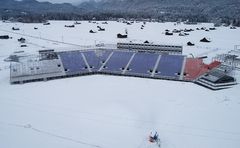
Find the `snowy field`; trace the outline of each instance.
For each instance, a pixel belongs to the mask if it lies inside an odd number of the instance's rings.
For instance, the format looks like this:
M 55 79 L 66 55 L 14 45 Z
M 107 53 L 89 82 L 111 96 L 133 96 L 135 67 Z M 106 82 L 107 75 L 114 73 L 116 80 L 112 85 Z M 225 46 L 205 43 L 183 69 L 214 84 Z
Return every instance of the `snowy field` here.
M 124 77 L 98 75 L 31 83 L 20 85 L 9 85 L 9 63 L 2 61 L 14 52 L 23 50 L 30 54 L 42 49 L 68 50 L 81 49 L 80 45 L 88 46 L 101 43 L 108 44 L 114 44 L 118 42 L 130 41 L 142 43 L 146 40 L 155 43 L 166 43 L 184 45 L 183 55 L 208 56 L 205 62 L 209 63 L 216 54 L 225 53 L 233 49 L 234 45 L 240 45 L 240 28 L 231 30 L 227 27 L 219 27 L 215 30 L 207 32 L 202 30 L 190 32 L 189 36 L 182 37 L 177 34 L 170 36 L 164 36 L 165 29 L 195 29 L 199 27 L 213 27 L 213 24 L 186 25 L 182 24 L 176 26 L 172 23 L 147 23 L 144 29 L 140 30 L 142 23 L 137 23 L 130 25 L 114 22 L 106 24 L 96 24 L 85 22 L 72 28 L 65 28 L 64 25 L 70 25 L 74 22 L 51 21 L 51 25 L 47 26 L 40 24 L 0 23 L 0 35 L 9 35 L 13 39 L 5 40 L 0 40 L 0 148 L 17 148 L 21 147 L 30 148 L 97 148 L 157 148 L 157 146 L 148 142 L 148 137 L 151 131 L 158 131 L 161 141 L 161 148 L 240 148 L 240 91 L 240 85 L 233 86 L 233 88 L 217 91 L 210 90 L 192 83 Z M 116 33 L 124 33 L 127 28 L 129 35 L 129 39 L 117 39 Z M 21 48 L 18 40 L 21 36 L 27 39 L 27 47 Z M 98 25 L 106 29 L 106 32 L 89 33 L 89 29 L 96 30 Z M 211 39 L 212 43 L 202 43 L 198 41 L 204 37 Z M 188 41 L 195 43 L 194 47 L 185 46 Z M 20 27 L 20 31 L 12 31 L 11 27 Z M 235 72 L 236 76 L 240 80 L 239 72 Z M 34 27 L 39 27 L 35 31 Z

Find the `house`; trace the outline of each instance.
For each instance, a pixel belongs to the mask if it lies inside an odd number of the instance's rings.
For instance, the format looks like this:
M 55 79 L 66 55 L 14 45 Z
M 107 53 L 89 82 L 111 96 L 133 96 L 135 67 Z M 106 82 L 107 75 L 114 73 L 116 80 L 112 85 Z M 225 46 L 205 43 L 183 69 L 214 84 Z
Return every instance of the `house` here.
M 49 24 L 51 23 L 47 22 L 42 25 L 51 25 Z
M 165 35 L 173 35 L 173 33 L 167 32 L 165 32 Z
M 98 31 L 105 31 L 105 28 L 99 28 Z
M 22 38 L 18 39 L 19 42 L 24 43 L 25 43 L 26 39 L 21 37 Z
M 96 33 L 96 31 L 90 30 L 89 33 Z
M 21 29 L 18 28 L 12 27 L 12 30 L 17 31 Z
M 189 41 L 187 44 L 189 46 L 194 46 L 196 44 L 194 44 Z
M 2 35 L 1 34 L 0 39 L 8 39 L 11 38 L 7 35 Z
M 127 38 L 128 36 L 127 35 L 123 35 L 119 33 L 118 35 L 117 33 L 117 38 Z
M 81 24 L 81 22 L 77 22 L 77 21 L 73 24 L 77 25 Z
M 65 25 L 65 27 L 70 28 L 74 28 L 76 26 L 74 25 Z
M 208 43 L 212 41 L 209 40 L 204 37 L 204 38 L 200 40 L 200 42 L 204 42 Z

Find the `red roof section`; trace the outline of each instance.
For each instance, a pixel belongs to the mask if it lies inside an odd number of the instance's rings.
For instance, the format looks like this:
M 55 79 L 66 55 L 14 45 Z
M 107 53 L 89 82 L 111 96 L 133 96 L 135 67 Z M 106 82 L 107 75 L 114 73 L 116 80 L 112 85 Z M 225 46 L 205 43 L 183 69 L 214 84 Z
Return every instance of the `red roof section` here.
M 208 71 L 208 67 L 206 67 L 206 64 L 204 64 L 202 59 L 192 58 L 188 58 L 186 59 L 185 70 L 184 69 L 185 78 L 183 79 L 188 80 L 193 80 L 197 78 L 202 75 Z
M 211 70 L 217 67 L 222 63 L 218 61 L 214 61 L 208 65 L 206 65 L 206 67 L 207 69 Z

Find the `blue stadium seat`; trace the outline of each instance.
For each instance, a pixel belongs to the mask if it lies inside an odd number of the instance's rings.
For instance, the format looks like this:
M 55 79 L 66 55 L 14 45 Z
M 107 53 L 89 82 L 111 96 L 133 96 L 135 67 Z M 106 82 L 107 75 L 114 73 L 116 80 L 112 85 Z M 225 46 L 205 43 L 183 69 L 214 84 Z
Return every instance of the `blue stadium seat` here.
M 179 74 L 181 73 L 182 66 L 183 64 L 184 56 L 174 55 L 162 55 L 157 69 L 157 74 L 156 72 L 155 77 L 164 77 L 177 79 L 179 78 Z
M 132 52 L 116 51 L 115 51 L 111 57 L 102 70 L 103 72 L 118 73 L 122 73 L 123 70 L 128 63 L 130 59 L 133 54 Z
M 134 53 L 133 52 L 106 50 L 99 50 L 97 51 L 93 50 L 91 51 L 82 51 L 60 52 L 58 53 L 61 58 L 65 70 L 67 75 L 72 75 L 76 74 L 89 73 L 88 67 L 87 66 L 82 55 L 83 54 L 89 66 L 93 72 L 97 72 L 101 68 L 101 72 L 117 74 L 122 74 L 124 70 L 126 70 L 124 74 L 128 75 L 139 76 L 151 77 L 151 73 L 154 69 L 154 67 L 157 61 L 159 54 L 153 53 L 136 53 L 134 57 L 130 63 L 130 60 Z M 161 55 L 161 57 L 154 76 L 156 78 L 165 78 L 178 79 L 181 72 L 184 58 L 184 56 L 176 55 Z M 113 51 L 113 54 L 107 62 L 108 57 Z M 129 67 L 126 67 L 128 64 L 129 63 Z
M 131 74 L 145 76 L 150 76 L 152 71 L 153 71 L 155 65 L 158 57 L 159 56 L 158 54 L 150 53 L 137 53 L 134 57 L 132 61 L 131 62 L 131 63 L 128 68 L 130 69 L 126 71 L 126 74 Z
M 83 52 L 84 56 L 85 56 L 88 63 L 92 71 L 96 72 L 102 65 L 106 60 L 112 51 L 108 50 L 101 50 L 97 51 L 89 51 Z
M 64 68 L 67 75 L 79 74 L 89 72 L 85 63 L 81 54 L 81 52 L 77 51 L 72 51 L 70 52 L 60 52 L 58 53 L 62 61 L 63 65 Z

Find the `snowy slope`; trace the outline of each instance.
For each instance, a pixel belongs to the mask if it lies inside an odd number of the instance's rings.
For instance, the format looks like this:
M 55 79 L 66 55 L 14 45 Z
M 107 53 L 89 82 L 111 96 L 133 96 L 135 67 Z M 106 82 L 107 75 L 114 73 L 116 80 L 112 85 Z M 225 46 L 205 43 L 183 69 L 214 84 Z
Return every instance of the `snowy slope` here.
M 99 32 L 95 34 L 87 33 L 91 29 L 96 29 L 97 24 L 90 24 L 86 21 L 74 28 L 64 28 L 64 26 L 74 22 L 53 21 L 50 26 L 43 26 L 42 24 L 0 23 L 0 34 L 8 34 L 14 38 L 9 40 L 0 40 L 0 147 L 16 148 L 23 147 L 50 148 L 54 147 L 63 148 L 95 147 L 108 148 L 144 148 L 157 147 L 146 140 L 151 131 L 158 131 L 161 139 L 163 148 L 185 148 L 198 147 L 210 148 L 214 147 L 223 148 L 229 147 L 236 148 L 240 147 L 240 122 L 239 113 L 240 109 L 239 84 L 228 90 L 212 91 L 191 83 L 156 80 L 111 76 L 88 76 L 19 85 L 9 85 L 9 63 L 3 62 L 3 59 L 13 52 L 23 50 L 29 53 L 33 53 L 40 49 L 53 48 L 57 50 L 79 48 L 64 44 L 56 43 L 26 36 L 28 48 L 20 48 L 17 39 L 23 36 L 7 32 L 14 26 L 22 29 L 18 32 L 27 35 L 81 45 L 92 45 L 96 42 L 107 43 L 115 43 L 119 41 L 116 37 L 116 33 L 121 32 L 128 28 L 130 40 L 140 42 L 147 40 L 157 43 L 171 43 L 184 45 L 184 54 L 205 55 L 210 56 L 209 61 L 215 54 L 232 50 L 234 44 L 240 44 L 239 37 L 240 29 L 232 30 L 223 26 L 214 31 L 207 32 L 203 31 L 195 31 L 186 37 L 180 37 L 176 35 L 171 37 L 166 37 L 163 33 L 165 29 L 207 27 L 211 28 L 212 24 L 189 25 L 182 25 L 175 26 L 171 23 L 147 23 L 145 30 L 140 30 L 141 23 L 129 26 L 115 22 L 111 22 L 107 25 L 98 24 L 106 28 L 106 32 Z M 213 42 L 204 44 L 198 41 L 204 37 L 211 38 Z M 187 40 L 196 43 L 197 47 L 190 48 L 185 46 Z M 32 28 L 39 27 L 38 31 Z M 236 76 L 240 78 L 237 71 Z

